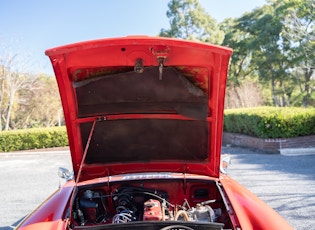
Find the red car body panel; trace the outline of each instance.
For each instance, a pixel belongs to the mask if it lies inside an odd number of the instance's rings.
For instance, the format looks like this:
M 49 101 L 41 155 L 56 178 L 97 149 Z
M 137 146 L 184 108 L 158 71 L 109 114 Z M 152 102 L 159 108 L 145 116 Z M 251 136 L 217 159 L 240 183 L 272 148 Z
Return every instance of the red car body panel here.
M 289 229 L 293 229 L 281 216 L 260 199 L 234 180 L 229 177 L 225 175 L 220 175 L 220 181 L 231 203 L 239 221 L 240 225 L 242 229 Z
M 69 139 L 69 144 L 72 156 L 73 167 L 75 176 L 78 175 L 80 164 L 84 173 L 80 177 L 80 181 L 92 179 L 101 176 L 115 175 L 120 173 L 158 171 L 195 173 L 219 177 L 219 171 L 221 144 L 224 99 L 228 62 L 233 50 L 208 44 L 175 39 L 147 37 L 123 37 L 125 38 L 107 39 L 78 43 L 47 50 L 46 54 L 50 57 L 56 76 L 61 96 Z M 93 79 L 101 74 L 117 71 L 121 68 L 133 67 L 140 58 L 144 67 L 159 66 L 159 61 L 163 60 L 163 66 L 176 66 L 177 70 L 181 71 L 198 85 L 203 91 L 207 97 L 204 103 L 207 108 L 205 121 L 207 121 L 209 129 L 207 157 L 206 162 L 176 161 L 164 162 L 153 160 L 147 160 L 144 164 L 140 162 L 125 162 L 121 164 L 106 162 L 102 164 L 81 164 L 85 143 L 82 143 L 82 138 L 80 132 L 80 124 L 93 121 L 98 117 L 103 117 L 108 121 L 138 119 L 151 119 L 180 120 L 186 121 L 197 119 L 195 118 L 167 111 L 158 111 L 147 113 L 125 112 L 103 111 L 80 115 L 79 95 L 74 84 Z M 167 97 L 172 92 L 166 91 L 163 96 Z M 150 97 L 147 93 L 141 97 Z M 120 110 L 123 106 L 115 109 Z M 145 103 L 145 99 L 140 103 Z
M 230 202 L 231 208 L 230 214 L 233 221 L 234 219 L 234 224 L 235 230 L 238 226 L 240 229 L 253 230 L 257 230 L 278 229 L 289 230 L 293 229 L 280 215 L 262 201 L 241 185 L 226 175 L 221 174 L 220 179 L 203 176 L 188 176 L 197 180 L 214 180 L 221 183 L 227 195 L 226 199 Z M 64 213 L 67 209 L 72 189 L 74 185 L 74 181 L 70 181 L 66 185 L 56 192 L 36 210 L 28 216 L 31 216 L 21 223 L 18 229 L 30 229 L 34 230 L 49 229 L 66 229 L 67 224 Z M 111 182 L 117 182 L 123 180 L 125 176 L 117 176 L 110 178 L 94 179 L 80 183 L 79 186 L 85 186 L 91 184 L 96 184 L 105 181 L 111 180 Z M 182 176 L 182 174 L 173 174 L 174 178 Z
M 249 191 L 227 176 L 220 173 L 220 163 L 224 100 L 228 62 L 232 53 L 231 49 L 203 43 L 167 38 L 141 37 L 126 37 L 83 42 L 59 47 L 45 51 L 53 65 L 60 92 L 67 129 L 75 179 L 68 182 L 48 199 L 43 204 L 20 223 L 17 229 L 54 229 L 89 228 L 106 229 L 132 226 L 143 223 L 154 226 L 163 223 L 170 224 L 189 224 L 198 227 L 206 226 L 212 229 L 293 229 L 277 213 Z M 150 215 L 150 204 L 157 204 L 154 208 L 154 215 Z M 186 222 L 181 221 L 182 214 Z M 133 216 L 132 212 L 140 214 Z
M 58 190 L 48 198 L 36 209 L 25 218 L 19 225 L 20 225 L 19 229 L 34 229 L 32 230 L 41 229 L 66 229 L 66 224 L 64 219 L 65 213 L 69 204 L 69 200 L 71 196 L 73 189 L 74 185 L 74 181 L 70 181 Z

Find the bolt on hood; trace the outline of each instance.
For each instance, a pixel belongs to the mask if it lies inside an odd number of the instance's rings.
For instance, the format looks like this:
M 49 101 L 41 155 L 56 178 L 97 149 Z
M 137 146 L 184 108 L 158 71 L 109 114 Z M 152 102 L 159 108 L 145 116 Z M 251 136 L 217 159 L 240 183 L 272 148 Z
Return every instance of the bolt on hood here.
M 145 172 L 174 172 L 191 173 L 218 177 L 219 171 L 225 90 L 228 64 L 232 49 L 202 43 L 175 39 L 152 37 L 125 37 L 119 38 L 97 40 L 71 44 L 47 50 L 46 54 L 50 59 L 57 79 L 65 117 L 74 172 L 76 177 L 80 174 L 78 181 L 82 181 L 98 177 L 128 173 Z

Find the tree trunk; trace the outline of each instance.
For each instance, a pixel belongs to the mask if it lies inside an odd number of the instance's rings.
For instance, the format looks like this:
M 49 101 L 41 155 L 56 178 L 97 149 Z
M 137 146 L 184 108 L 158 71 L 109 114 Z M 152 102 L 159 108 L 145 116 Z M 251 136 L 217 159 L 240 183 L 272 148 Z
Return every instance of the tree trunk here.
M 306 69 L 304 73 L 305 82 L 304 85 L 304 90 L 305 94 L 302 101 L 303 107 L 307 107 L 309 104 L 310 94 L 311 96 L 310 87 L 310 81 L 313 71 L 312 69 Z
M 6 116 L 6 119 L 5 130 L 9 130 L 10 126 L 11 115 L 12 107 L 14 102 L 15 94 L 14 90 L 13 89 L 10 93 L 10 96 L 8 108 Z
M 271 88 L 272 98 L 273 104 L 276 108 L 277 105 L 277 102 L 275 88 L 275 81 L 273 77 L 271 77 Z

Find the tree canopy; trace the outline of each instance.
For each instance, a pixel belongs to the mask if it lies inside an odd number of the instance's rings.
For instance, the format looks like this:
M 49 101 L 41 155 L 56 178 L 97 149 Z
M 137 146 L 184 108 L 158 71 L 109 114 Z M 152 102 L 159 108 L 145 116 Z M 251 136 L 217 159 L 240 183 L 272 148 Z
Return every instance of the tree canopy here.
M 269 0 L 268 3 L 245 14 L 238 18 L 229 18 L 220 23 L 216 22 L 201 6 L 197 0 L 170 0 L 167 16 L 170 20 L 170 29 L 161 29 L 160 36 L 173 37 L 207 42 L 232 47 L 234 51 L 229 70 L 228 93 L 233 92 L 237 95 L 230 95 L 242 100 L 237 87 L 247 90 L 259 88 L 265 100 L 259 99 L 260 103 L 278 106 L 315 106 L 315 78 L 314 74 L 315 50 L 315 25 L 315 0 Z M 234 105 L 236 107 L 256 104 L 243 101 Z M 248 100 L 255 100 L 256 92 L 252 91 L 253 98 Z M 244 87 L 244 85 L 254 85 L 254 87 Z M 233 107 L 231 103 L 227 103 Z
M 264 5 L 244 14 L 238 18 L 228 18 L 218 24 L 205 10 L 197 0 L 170 0 L 166 14 L 169 20 L 170 28 L 161 28 L 159 36 L 198 40 L 204 42 L 231 47 L 234 51 L 230 64 L 227 93 L 226 108 L 251 107 L 264 105 L 283 106 L 315 106 L 315 0 L 270 0 Z M 19 58 L 21 54 L 8 54 L 3 47 L 0 51 L 0 130 L 48 126 L 55 126 L 61 123 L 62 117 L 62 111 L 58 93 L 57 85 L 53 77 L 45 75 L 25 73 L 19 66 L 27 64 L 27 59 Z
M 205 10 L 200 4 L 198 0 L 171 0 L 168 5 L 169 9 L 166 14 L 170 21 L 170 29 L 161 29 L 160 36 L 169 37 L 181 38 L 191 40 L 197 40 L 211 43 L 216 44 L 220 44 L 222 41 L 224 36 L 224 32 L 219 29 L 216 22 Z

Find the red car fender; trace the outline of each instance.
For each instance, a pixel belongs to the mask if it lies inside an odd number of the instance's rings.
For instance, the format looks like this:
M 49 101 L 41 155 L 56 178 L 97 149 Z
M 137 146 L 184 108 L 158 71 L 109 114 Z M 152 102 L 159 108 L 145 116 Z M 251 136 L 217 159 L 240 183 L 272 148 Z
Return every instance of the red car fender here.
M 29 224 L 25 226 L 18 228 L 16 229 L 31 230 L 44 230 L 42 229 L 49 230 L 57 230 L 66 229 L 66 222 L 61 220 L 55 220 L 57 221 L 45 222 L 35 223 Z
M 277 230 L 279 229 L 284 230 L 289 230 L 293 229 L 279 214 L 256 196 L 244 187 L 229 177 L 225 175 L 220 175 L 220 181 L 234 210 L 242 229 L 251 230 L 251 229 L 258 230 Z
M 33 229 L 31 230 L 42 229 L 65 229 L 66 222 L 64 219 L 64 215 L 70 199 L 71 194 L 73 189 L 74 183 L 73 181 L 69 181 L 65 186 L 56 191 L 37 208 L 31 213 L 18 225 L 16 229 L 22 230 Z

